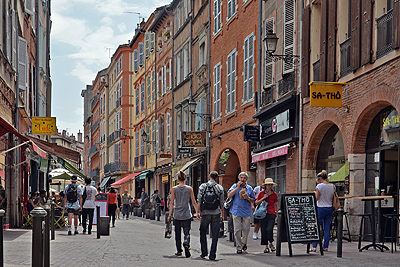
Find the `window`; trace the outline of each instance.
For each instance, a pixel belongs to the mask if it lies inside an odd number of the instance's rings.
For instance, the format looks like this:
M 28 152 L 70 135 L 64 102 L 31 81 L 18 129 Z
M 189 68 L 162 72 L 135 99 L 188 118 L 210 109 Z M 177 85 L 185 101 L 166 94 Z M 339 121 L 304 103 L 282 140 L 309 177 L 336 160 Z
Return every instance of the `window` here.
M 221 28 L 221 0 L 214 0 L 214 12 L 213 10 L 214 18 L 214 34 L 218 32 Z
M 214 68 L 214 82 L 213 101 L 213 119 L 215 120 L 219 118 L 220 118 L 221 114 L 221 63 L 218 63 Z
M 254 71 L 253 67 L 254 59 L 254 35 L 252 32 L 244 41 L 244 77 L 243 98 L 243 103 L 247 102 L 253 99 L 253 87 Z
M 146 123 L 145 128 L 146 136 L 147 134 L 149 140 L 153 140 L 155 139 L 151 139 L 150 126 L 151 125 L 147 124 Z M 147 142 L 145 146 L 146 146 L 146 154 L 150 154 L 150 146 L 151 142 Z
M 148 76 L 147 77 L 147 82 L 146 80 L 147 85 L 146 83 L 147 89 L 146 89 L 147 91 L 147 105 L 150 106 L 151 100 L 151 84 L 150 79 L 151 79 L 150 75 Z
M 141 110 L 143 113 L 145 106 L 144 108 L 145 102 L 145 86 L 143 81 L 141 84 Z
M 141 138 L 140 147 L 141 145 L 141 155 L 144 155 L 145 153 L 145 148 L 144 143 L 145 143 L 143 138 Z M 142 134 L 145 130 L 144 128 L 141 128 L 141 132 Z
M 295 27 L 295 0 L 285 0 L 284 13 L 284 49 L 283 54 L 286 55 L 294 55 L 294 39 L 295 31 L 294 33 Z M 283 73 L 293 72 L 294 68 L 294 64 L 290 62 L 286 63 L 285 61 L 283 69 Z
M 172 59 L 170 59 L 169 62 L 168 72 L 169 76 L 168 86 L 168 90 L 170 90 L 172 87 Z
M 196 115 L 195 118 L 195 131 L 204 131 L 205 129 L 205 118 L 202 117 L 198 115 Z M 195 112 L 199 114 L 206 114 L 206 102 L 205 98 L 201 98 L 197 103 Z
M 144 47 L 143 42 L 139 42 L 138 46 L 139 48 L 139 66 L 143 66 L 144 64 Z
M 153 70 L 152 73 L 152 101 L 155 101 L 156 99 L 156 77 L 155 70 Z
M 136 154 L 136 157 L 140 156 L 139 155 L 139 132 L 138 129 L 135 133 L 135 139 L 136 143 L 135 141 L 136 145 L 135 143 L 136 147 L 136 152 L 135 150 Z
M 236 49 L 235 49 L 228 55 L 227 62 L 227 103 L 226 112 L 227 114 L 231 113 L 235 110 L 236 104 L 235 92 L 236 74 Z
M 181 112 L 182 111 L 178 110 L 176 112 L 176 132 L 177 136 L 176 137 L 178 146 L 179 145 L 181 145 L 182 131 L 182 127 Z
M 186 44 L 183 50 L 183 78 L 185 79 L 189 73 L 189 46 L 190 45 Z
M 272 86 L 273 85 L 274 71 L 274 63 L 273 58 L 270 54 L 270 53 L 265 50 L 265 54 L 264 71 L 264 87 L 267 88 Z M 270 31 L 275 32 L 274 29 L 274 17 L 271 17 L 265 21 L 265 28 L 264 37 Z
M 181 12 L 179 8 L 178 7 L 176 14 L 175 13 L 176 19 L 176 30 L 178 30 L 181 26 Z
M 134 71 L 136 74 L 139 70 L 139 52 L 136 48 L 134 51 Z
M 119 162 L 119 148 L 120 144 L 118 143 L 116 144 L 114 144 L 114 162 Z
M 139 87 L 136 87 L 136 96 L 135 94 L 136 100 L 136 115 L 139 115 L 139 104 L 140 100 L 139 93 Z
M 199 51 L 199 66 L 201 66 L 205 64 L 206 64 L 206 59 L 205 46 L 205 42 L 203 42 L 200 44 Z
M 156 120 L 155 125 L 155 130 L 156 140 L 155 138 L 156 144 L 156 149 L 155 147 L 156 153 L 159 153 L 160 149 L 160 125 L 158 120 Z
M 178 53 L 176 57 L 176 80 L 177 82 L 175 83 L 179 84 L 181 81 L 181 53 Z
M 152 121 L 152 128 L 151 126 L 152 134 L 152 140 L 155 141 L 156 139 L 156 121 Z M 156 146 L 155 143 L 151 143 L 153 144 L 152 150 L 153 154 L 156 150 Z
M 185 106 L 183 110 L 183 121 L 182 125 L 183 131 L 189 131 L 189 113 L 188 106 Z
M 236 12 L 236 0 L 228 0 L 228 5 L 227 20 L 229 20 Z
M 170 128 L 171 124 L 171 119 L 169 111 L 166 116 L 166 144 L 167 148 L 170 148 L 171 144 L 171 126 Z

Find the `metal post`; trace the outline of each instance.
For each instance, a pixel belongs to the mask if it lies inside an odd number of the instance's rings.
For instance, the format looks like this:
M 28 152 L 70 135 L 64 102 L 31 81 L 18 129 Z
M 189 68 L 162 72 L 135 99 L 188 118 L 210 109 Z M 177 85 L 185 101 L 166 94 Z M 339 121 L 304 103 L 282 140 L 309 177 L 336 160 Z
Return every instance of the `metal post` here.
M 277 216 L 277 234 L 276 251 L 276 256 L 281 256 L 281 237 L 282 231 L 281 227 L 282 219 L 282 212 L 283 211 L 279 210 Z
M 32 266 L 35 267 L 42 267 L 43 265 L 43 231 L 42 227 L 44 218 L 45 217 L 47 213 L 43 208 L 39 207 L 35 207 L 31 212 L 33 224 L 32 229 Z
M 51 203 L 51 240 L 55 240 L 55 204 L 53 200 Z
M 339 208 L 337 212 L 337 250 L 337 257 L 342 257 L 342 251 L 343 233 L 343 212 L 344 212 L 342 208 Z
M 100 239 L 100 206 L 98 205 L 96 206 L 96 210 L 97 226 L 97 239 Z
M 157 221 L 160 221 L 161 212 L 160 207 L 160 203 L 156 203 L 156 211 Z
M 44 260 L 44 264 L 43 266 L 49 267 L 50 265 L 50 207 L 48 203 L 47 202 L 44 206 L 44 209 L 46 212 L 44 228 L 44 255 L 43 253 Z
M 4 267 L 4 256 L 3 239 L 3 219 L 5 212 L 4 210 L 0 209 L 0 267 Z

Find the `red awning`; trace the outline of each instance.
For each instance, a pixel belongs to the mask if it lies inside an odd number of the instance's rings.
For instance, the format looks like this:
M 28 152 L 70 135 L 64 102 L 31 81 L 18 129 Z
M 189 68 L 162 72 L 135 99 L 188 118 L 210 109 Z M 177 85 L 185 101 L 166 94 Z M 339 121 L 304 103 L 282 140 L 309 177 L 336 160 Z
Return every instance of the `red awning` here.
M 21 141 L 28 141 L 28 138 L 22 135 L 11 125 L 5 120 L 4 119 L 0 117 L 0 136 L 1 136 L 9 132 L 13 133 L 15 135 L 21 139 Z
M 134 173 L 127 176 L 117 181 L 110 185 L 113 187 L 118 188 L 122 185 L 120 184 L 122 184 L 129 181 L 131 179 L 140 174 L 142 172 L 136 172 L 138 173 Z

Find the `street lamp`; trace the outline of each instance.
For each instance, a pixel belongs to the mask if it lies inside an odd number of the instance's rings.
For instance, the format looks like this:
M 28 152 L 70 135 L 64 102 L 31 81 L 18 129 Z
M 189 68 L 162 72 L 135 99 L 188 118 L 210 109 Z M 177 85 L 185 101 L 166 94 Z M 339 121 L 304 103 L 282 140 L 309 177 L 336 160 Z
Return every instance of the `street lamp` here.
M 141 135 L 143 142 L 148 143 L 154 143 L 157 141 L 147 140 L 148 136 L 144 130 L 143 130 Z
M 197 102 L 191 101 L 190 100 L 188 104 L 189 108 L 189 109 L 191 113 L 191 114 L 196 115 L 200 117 L 204 120 L 210 119 L 211 117 L 211 115 L 207 113 L 196 113 L 196 110 Z
M 276 35 L 271 29 L 265 36 L 263 40 L 265 48 L 265 49 L 273 59 L 275 62 L 281 60 L 282 60 L 287 64 L 293 64 L 298 65 L 300 56 L 291 54 L 281 55 L 277 55 L 273 53 L 276 51 L 277 43 L 279 38 Z

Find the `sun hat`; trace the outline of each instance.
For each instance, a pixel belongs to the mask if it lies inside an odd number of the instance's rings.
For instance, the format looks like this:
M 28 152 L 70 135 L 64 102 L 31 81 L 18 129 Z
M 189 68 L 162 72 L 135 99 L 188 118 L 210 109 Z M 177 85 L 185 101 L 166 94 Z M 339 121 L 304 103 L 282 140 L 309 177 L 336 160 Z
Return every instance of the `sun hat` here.
M 272 184 L 273 186 L 277 186 L 276 182 L 275 184 L 272 178 L 266 178 L 264 181 L 264 185 Z

